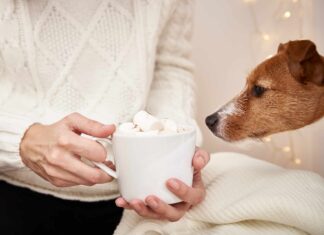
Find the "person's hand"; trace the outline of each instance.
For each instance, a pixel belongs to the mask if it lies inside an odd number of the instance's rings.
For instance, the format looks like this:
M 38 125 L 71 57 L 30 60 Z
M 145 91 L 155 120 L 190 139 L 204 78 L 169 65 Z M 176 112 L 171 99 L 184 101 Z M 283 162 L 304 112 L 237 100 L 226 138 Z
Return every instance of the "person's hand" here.
M 186 212 L 193 206 L 197 205 L 204 200 L 206 192 L 202 179 L 201 175 L 201 171 L 206 165 L 209 161 L 210 157 L 208 153 L 201 149 L 197 149 L 193 158 L 192 164 L 194 168 L 193 186 L 191 187 L 187 185 L 181 181 L 177 179 L 169 179 L 166 184 L 169 190 L 181 199 L 183 200 L 183 202 L 171 205 L 169 205 L 164 202 L 157 197 L 153 195 L 148 196 L 145 200 L 145 204 L 142 200 L 132 200 L 131 202 L 127 202 L 124 198 L 120 197 L 116 200 L 116 205 L 123 208 L 133 210 L 137 212 L 140 215 L 147 218 L 167 220 L 172 221 L 176 221 L 182 218 Z
M 112 162 L 106 163 L 106 151 L 102 145 L 93 140 L 80 136 L 81 132 L 94 137 L 104 138 L 112 134 L 115 130 L 115 125 L 104 125 L 98 122 L 89 119 L 77 113 L 73 113 L 61 120 L 51 125 L 33 124 L 26 132 L 20 144 L 20 155 L 24 164 L 37 174 L 57 187 L 65 187 L 79 185 L 91 185 L 108 182 L 113 179 L 100 169 L 88 165 L 81 161 L 81 157 L 86 159 L 105 163 L 110 167 Z

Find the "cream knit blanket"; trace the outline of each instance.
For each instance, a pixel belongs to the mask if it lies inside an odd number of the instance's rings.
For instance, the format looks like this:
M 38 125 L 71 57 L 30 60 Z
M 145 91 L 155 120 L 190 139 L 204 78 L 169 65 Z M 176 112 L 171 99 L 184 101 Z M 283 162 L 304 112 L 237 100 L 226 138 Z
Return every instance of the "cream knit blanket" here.
M 258 160 L 236 153 L 218 153 L 211 156 L 211 161 L 204 171 L 203 176 L 207 191 L 207 196 L 203 203 L 191 209 L 183 219 L 175 223 L 144 219 L 132 212 L 126 210 L 120 224 L 115 231 L 115 235 L 160 234 L 197 234 L 202 235 L 206 234 L 227 235 L 280 235 L 301 234 L 324 235 L 324 179 L 318 175 L 310 172 L 297 170 L 288 170 L 263 161 Z

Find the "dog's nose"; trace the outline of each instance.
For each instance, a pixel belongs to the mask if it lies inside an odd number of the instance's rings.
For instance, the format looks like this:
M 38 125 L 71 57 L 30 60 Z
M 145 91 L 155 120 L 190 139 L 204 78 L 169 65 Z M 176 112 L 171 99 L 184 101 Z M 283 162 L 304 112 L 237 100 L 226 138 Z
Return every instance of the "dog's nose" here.
M 210 129 L 212 130 L 213 129 L 216 124 L 217 126 L 217 124 L 219 120 L 219 116 L 217 112 L 213 114 L 207 117 L 206 116 L 205 122 L 206 124 L 209 128 Z

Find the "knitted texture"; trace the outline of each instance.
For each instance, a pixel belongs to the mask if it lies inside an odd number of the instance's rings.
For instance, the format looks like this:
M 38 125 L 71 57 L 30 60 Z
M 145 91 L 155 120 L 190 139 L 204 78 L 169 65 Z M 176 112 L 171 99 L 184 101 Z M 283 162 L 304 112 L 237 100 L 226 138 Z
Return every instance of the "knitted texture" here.
M 75 187 L 58 190 L 25 167 L 21 161 L 19 154 L 19 144 L 25 130 L 35 121 L 47 124 L 55 122 L 73 112 L 78 112 L 88 117 L 104 123 L 117 123 L 131 120 L 134 114 L 141 109 L 146 109 L 156 116 L 172 118 L 184 124 L 193 123 L 194 105 L 192 65 L 189 59 L 192 3 L 188 0 L 36 0 L 0 0 L 0 178 L 16 185 L 27 187 L 39 192 L 52 194 L 58 197 L 91 201 L 111 198 L 118 194 L 116 183 L 91 187 Z
M 145 219 L 130 211 L 125 211 L 120 224 L 115 232 L 115 235 L 140 235 L 144 234 L 165 235 L 206 235 L 210 234 L 217 235 L 302 235 L 310 234 L 315 235 L 324 235 L 324 179 L 318 175 L 310 172 L 295 170 L 288 170 L 263 161 L 258 160 L 236 153 L 219 153 L 211 155 L 211 160 L 202 175 L 207 191 L 207 196 L 203 202 L 190 210 L 182 219 L 174 223 L 156 220 Z

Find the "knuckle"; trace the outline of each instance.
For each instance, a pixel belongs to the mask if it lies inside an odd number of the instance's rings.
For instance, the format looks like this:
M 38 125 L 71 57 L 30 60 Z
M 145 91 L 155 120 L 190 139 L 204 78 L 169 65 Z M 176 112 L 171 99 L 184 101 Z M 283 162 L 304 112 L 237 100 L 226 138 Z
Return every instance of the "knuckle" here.
M 147 214 L 140 208 L 136 208 L 138 209 L 135 209 L 137 213 L 143 217 L 147 217 Z
M 51 164 L 56 165 L 60 162 L 61 156 L 59 152 L 60 151 L 52 151 L 47 157 L 47 161 Z
M 83 148 L 79 150 L 81 151 L 78 153 L 79 155 L 84 157 L 87 158 L 88 158 L 89 155 L 90 157 L 90 150 L 87 148 Z
M 157 213 L 165 217 L 167 217 L 168 212 L 166 207 L 163 205 L 160 206 L 156 209 L 155 210 Z
M 58 137 L 58 145 L 64 147 L 68 147 L 70 144 L 70 140 L 66 135 L 62 135 Z
M 188 195 L 189 189 L 188 187 L 181 184 L 180 186 L 179 193 L 180 196 L 184 196 L 183 197 Z
M 70 122 L 74 122 L 76 120 L 80 118 L 81 114 L 77 113 L 79 112 L 76 112 L 72 113 L 65 117 L 65 120 L 70 123 Z
M 200 203 L 204 200 L 204 194 L 201 194 L 197 196 L 196 200 L 193 200 L 195 201 L 191 204 L 196 205 Z
M 94 171 L 96 172 L 92 173 L 92 175 L 91 175 L 89 180 L 91 184 L 92 183 L 95 184 L 100 182 L 101 180 L 101 173 L 98 171 Z
M 204 200 L 206 195 L 206 191 L 205 190 L 201 190 L 196 196 L 192 203 L 190 204 L 195 205 L 196 205 L 200 203 Z

